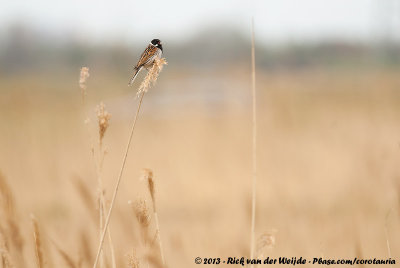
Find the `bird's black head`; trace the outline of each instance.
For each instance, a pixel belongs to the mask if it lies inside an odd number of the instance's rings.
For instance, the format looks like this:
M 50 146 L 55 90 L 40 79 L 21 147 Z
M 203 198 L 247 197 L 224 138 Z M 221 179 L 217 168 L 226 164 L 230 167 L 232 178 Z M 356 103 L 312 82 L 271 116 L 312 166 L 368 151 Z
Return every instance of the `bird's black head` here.
M 163 47 L 162 49 L 162 44 L 160 40 L 158 39 L 153 39 L 151 42 L 151 44 L 161 49 L 162 51 Z

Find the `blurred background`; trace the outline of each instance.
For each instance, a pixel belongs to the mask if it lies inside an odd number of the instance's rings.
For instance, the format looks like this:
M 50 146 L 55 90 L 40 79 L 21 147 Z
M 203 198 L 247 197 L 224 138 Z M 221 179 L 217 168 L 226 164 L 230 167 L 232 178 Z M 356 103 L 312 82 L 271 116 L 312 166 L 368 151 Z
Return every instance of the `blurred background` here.
M 0 12 L 0 165 L 4 211 L 8 210 L 4 185 L 8 185 L 14 201 L 16 228 L 0 218 L 0 235 L 15 267 L 35 267 L 32 229 L 29 214 L 35 214 L 42 232 L 47 267 L 65 267 L 66 263 L 58 249 L 62 249 L 80 267 L 91 267 L 98 242 L 97 171 L 99 152 L 96 106 L 102 101 L 112 117 L 103 141 L 106 153 L 102 170 L 106 199 L 110 200 L 137 105 L 136 90 L 145 74 L 140 74 L 132 87 L 126 87 L 134 66 L 150 39 L 161 38 L 168 63 L 154 87 L 146 94 L 111 223 L 111 228 L 118 267 L 129 267 L 127 255 L 134 251 L 144 267 L 147 255 L 129 200 L 150 199 L 145 182 L 140 180 L 142 168 L 152 168 L 156 183 L 160 228 L 168 267 L 193 267 L 195 257 L 249 256 L 251 187 L 251 17 L 255 21 L 258 131 L 258 183 L 256 237 L 260 237 L 257 255 L 275 257 L 386 258 L 399 256 L 400 161 L 400 0 L 341 0 L 195 1 L 83 1 L 17 0 L 3 2 Z M 84 103 L 79 86 L 79 73 L 82 66 L 90 68 Z M 110 250 L 106 248 L 106 267 L 111 267 Z M 19 243 L 14 241 L 16 229 L 20 235 Z

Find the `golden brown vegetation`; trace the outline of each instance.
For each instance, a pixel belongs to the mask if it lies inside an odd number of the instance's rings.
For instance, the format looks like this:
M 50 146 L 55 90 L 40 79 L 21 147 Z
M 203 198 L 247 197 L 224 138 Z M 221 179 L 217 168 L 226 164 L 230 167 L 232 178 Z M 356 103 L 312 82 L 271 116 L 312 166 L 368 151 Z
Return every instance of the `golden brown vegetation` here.
M 400 250 L 400 235 L 398 171 L 400 128 L 398 116 L 400 112 L 399 76 L 397 70 L 313 70 L 298 72 L 285 71 L 267 72 L 260 69 L 258 73 L 258 166 L 256 234 L 256 256 L 352 257 L 356 256 L 388 258 L 388 241 L 392 257 Z M 162 247 L 168 267 L 191 267 L 195 257 L 249 256 L 248 231 L 251 225 L 251 188 L 248 179 L 251 168 L 251 109 L 248 88 L 250 75 L 239 69 L 224 69 L 202 77 L 187 70 L 164 72 L 156 90 L 148 92 L 139 127 L 135 131 L 134 149 L 129 156 L 110 225 L 117 267 L 155 267 L 162 265 L 158 233 L 154 213 L 157 209 L 163 240 Z M 14 89 L 5 92 L 0 101 L 0 118 L 2 125 L 0 136 L 0 267 L 92 267 L 99 240 L 99 213 L 97 187 L 97 171 L 93 164 L 92 145 L 81 119 L 86 112 L 78 97 L 67 91 L 55 94 L 45 88 L 49 78 L 39 76 L 29 80 L 8 78 L 0 82 L 2 87 Z M 96 91 L 86 102 L 91 118 L 96 118 L 95 107 L 103 99 L 113 116 L 102 140 L 108 151 L 102 172 L 105 201 L 108 209 L 115 177 L 126 145 L 134 102 L 134 92 L 108 89 L 125 84 L 126 77 L 109 75 L 91 78 Z M 137 205 L 139 195 L 146 203 L 148 217 L 146 247 L 143 238 L 143 228 L 128 200 Z M 105 267 L 112 266 L 109 245 L 105 243 Z M 142 167 L 151 167 L 144 176 L 147 180 L 140 180 Z M 35 215 L 37 229 L 29 217 L 30 212 Z M 76 73 L 70 78 L 70 85 L 76 84 Z M 92 133 L 98 135 L 97 124 Z

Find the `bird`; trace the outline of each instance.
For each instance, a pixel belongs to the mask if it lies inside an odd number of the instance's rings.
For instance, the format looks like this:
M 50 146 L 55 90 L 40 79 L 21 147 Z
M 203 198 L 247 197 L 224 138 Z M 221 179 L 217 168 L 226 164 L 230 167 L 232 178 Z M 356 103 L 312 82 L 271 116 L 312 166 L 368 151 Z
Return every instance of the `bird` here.
M 134 69 L 133 75 L 128 84 L 128 86 L 132 85 L 136 77 L 143 67 L 147 69 L 148 70 L 153 65 L 154 61 L 156 58 L 160 59 L 163 52 L 162 42 L 158 39 L 153 39 L 149 44 L 142 54 L 139 60 L 135 66 Z

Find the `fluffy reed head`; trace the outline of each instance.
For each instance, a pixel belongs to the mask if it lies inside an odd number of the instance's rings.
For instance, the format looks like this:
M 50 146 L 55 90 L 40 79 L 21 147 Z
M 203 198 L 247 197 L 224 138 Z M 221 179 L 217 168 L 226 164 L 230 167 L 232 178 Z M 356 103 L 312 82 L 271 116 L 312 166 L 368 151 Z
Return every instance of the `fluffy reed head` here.
M 132 250 L 132 252 L 128 254 L 127 253 L 128 261 L 128 267 L 131 268 L 139 268 L 139 260 L 136 255 L 135 251 Z
M 79 86 L 81 88 L 82 98 L 84 101 L 84 97 L 86 94 L 86 87 L 87 89 L 86 82 L 87 80 L 90 75 L 89 74 L 89 68 L 87 67 L 82 67 L 80 71 Z
M 142 92 L 147 92 L 149 88 L 156 83 L 158 77 L 163 68 L 163 66 L 167 64 L 167 62 L 164 57 L 160 59 L 156 58 L 152 66 L 149 70 L 145 78 L 141 84 L 138 90 L 137 95 L 139 96 Z
M 132 206 L 136 217 L 141 227 L 146 228 L 150 225 L 151 219 L 151 218 L 147 205 L 146 201 L 143 199 L 139 199 L 134 202 L 135 203 L 130 202 L 131 206 Z
M 100 144 L 101 144 L 106 131 L 109 125 L 109 121 L 111 117 L 111 115 L 105 108 L 105 106 L 103 102 L 101 102 L 97 107 L 96 109 L 98 121 L 99 131 L 99 138 Z

